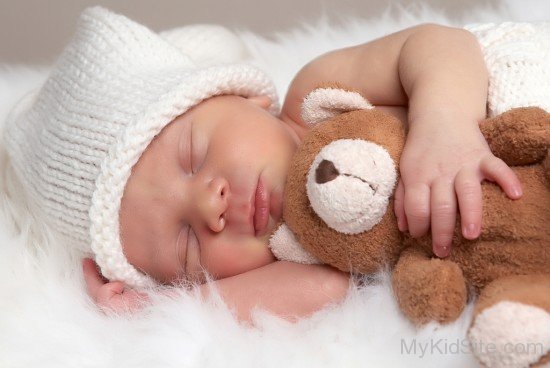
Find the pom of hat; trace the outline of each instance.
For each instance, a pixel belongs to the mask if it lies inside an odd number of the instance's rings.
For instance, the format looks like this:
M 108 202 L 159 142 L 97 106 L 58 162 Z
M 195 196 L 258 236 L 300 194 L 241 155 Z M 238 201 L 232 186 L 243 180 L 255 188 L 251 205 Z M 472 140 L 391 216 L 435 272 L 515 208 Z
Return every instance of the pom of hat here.
M 160 36 L 186 54 L 198 65 L 202 67 L 225 63 L 234 63 L 243 61 L 249 57 L 248 51 L 243 41 L 234 33 L 223 26 L 210 24 L 199 24 L 181 27 L 161 32 Z

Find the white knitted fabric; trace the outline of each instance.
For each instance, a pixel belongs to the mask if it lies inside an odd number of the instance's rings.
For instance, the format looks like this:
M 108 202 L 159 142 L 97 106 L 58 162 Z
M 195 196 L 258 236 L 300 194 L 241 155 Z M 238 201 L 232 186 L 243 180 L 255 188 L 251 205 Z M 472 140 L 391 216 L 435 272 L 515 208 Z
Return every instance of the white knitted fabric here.
M 244 64 L 228 64 L 206 67 L 200 67 L 181 51 L 183 47 L 174 47 L 150 30 L 126 18 L 99 7 L 85 9 L 80 18 L 75 37 L 63 52 L 48 79 L 36 95 L 30 97 L 13 112 L 6 124 L 5 143 L 16 173 L 33 201 L 37 201 L 53 224 L 75 246 L 93 255 L 104 276 L 113 280 L 120 280 L 133 287 L 152 286 L 154 282 L 127 262 L 123 252 L 119 236 L 119 208 L 124 189 L 132 168 L 155 135 L 173 119 L 201 101 L 214 95 L 231 94 L 246 96 L 266 95 L 272 99 L 271 113 L 278 111 L 276 91 L 268 77 L 258 69 Z M 201 43 L 204 52 L 208 39 L 203 39 Z M 208 64 L 215 64 L 210 53 Z M 215 42 L 210 45 L 214 48 L 220 45 Z
M 483 51 L 489 75 L 488 100 L 488 115 L 491 117 L 516 107 L 538 106 L 550 112 L 550 23 L 546 22 L 536 23 L 522 23 L 507 22 L 498 24 L 474 24 L 464 27 L 477 37 Z
M 202 66 L 208 66 L 225 63 L 231 63 L 245 60 L 249 58 L 250 56 L 244 42 L 234 33 L 222 26 L 210 24 L 196 24 L 172 29 L 160 33 L 160 36 L 168 42 L 190 57 L 193 62 L 198 63 Z

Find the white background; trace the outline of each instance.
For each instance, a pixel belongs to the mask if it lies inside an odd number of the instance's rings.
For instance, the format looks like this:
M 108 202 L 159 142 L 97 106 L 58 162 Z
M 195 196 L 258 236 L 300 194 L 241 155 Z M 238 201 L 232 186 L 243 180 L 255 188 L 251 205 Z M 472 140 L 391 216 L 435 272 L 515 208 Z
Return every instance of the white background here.
M 340 0 L 336 1 L 322 0 L 171 0 L 105 0 L 99 1 L 84 0 L 0 0 L 0 63 L 21 64 L 52 63 L 72 35 L 78 14 L 87 6 L 99 4 L 121 13 L 157 31 L 191 23 L 216 23 L 241 30 L 246 29 L 266 36 L 274 32 L 298 27 L 305 22 L 313 21 L 324 15 L 334 23 L 343 23 L 348 15 L 364 18 L 376 18 L 391 5 L 395 13 L 398 7 L 411 8 L 418 4 L 427 4 L 436 9 L 443 9 L 445 14 L 452 19 L 463 19 L 467 24 L 469 14 L 482 8 L 495 11 L 503 6 L 511 5 L 514 9 L 515 20 L 541 20 L 550 18 L 550 0 L 510 0 L 506 1 L 496 0 L 426 0 L 422 1 L 406 0 Z

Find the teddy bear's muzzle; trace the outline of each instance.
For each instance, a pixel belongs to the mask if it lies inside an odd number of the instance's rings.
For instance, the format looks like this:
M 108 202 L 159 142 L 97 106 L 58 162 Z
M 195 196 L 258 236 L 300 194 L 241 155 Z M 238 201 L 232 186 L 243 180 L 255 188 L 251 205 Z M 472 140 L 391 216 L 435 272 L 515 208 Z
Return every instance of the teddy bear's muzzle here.
M 314 160 L 310 168 L 306 186 L 309 201 L 316 214 L 330 227 L 337 231 L 348 234 L 355 234 L 369 230 L 380 221 L 387 209 L 388 203 L 394 188 L 397 175 L 395 166 L 388 152 L 382 147 L 372 142 L 356 139 L 342 139 L 333 142 L 322 148 Z

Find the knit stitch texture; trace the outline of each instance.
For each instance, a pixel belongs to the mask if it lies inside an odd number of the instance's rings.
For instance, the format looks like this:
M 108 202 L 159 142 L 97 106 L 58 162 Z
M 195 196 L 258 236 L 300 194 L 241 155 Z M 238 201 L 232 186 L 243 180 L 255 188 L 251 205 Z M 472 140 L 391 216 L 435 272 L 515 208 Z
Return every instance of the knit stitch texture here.
M 124 189 L 132 168 L 153 138 L 171 121 L 203 100 L 216 95 L 231 94 L 246 96 L 267 95 L 273 103 L 269 111 L 276 113 L 278 109 L 275 89 L 268 77 L 258 69 L 242 63 L 225 63 L 216 65 L 209 52 L 208 67 L 202 67 L 181 51 L 184 38 L 180 33 L 178 48 L 145 27 L 100 7 L 86 9 L 81 15 L 74 38 L 63 52 L 48 79 L 37 94 L 28 98 L 26 104 L 31 107 L 7 121 L 5 140 L 14 168 L 32 199 L 40 204 L 57 230 L 66 236 L 71 244 L 94 256 L 104 276 L 112 280 L 119 280 L 137 288 L 154 285 L 153 280 L 129 264 L 123 252 L 119 231 L 119 210 Z M 227 40 L 227 34 L 214 38 L 210 27 L 209 31 L 213 40 Z M 204 39 L 201 43 L 201 54 L 208 46 Z M 214 42 L 210 46 L 217 49 L 218 43 Z M 198 29 L 191 28 L 191 37 Z

